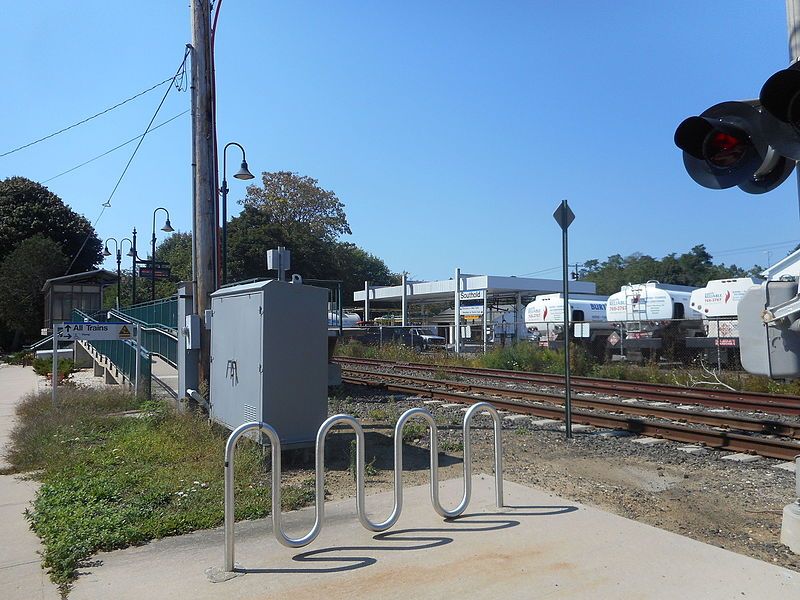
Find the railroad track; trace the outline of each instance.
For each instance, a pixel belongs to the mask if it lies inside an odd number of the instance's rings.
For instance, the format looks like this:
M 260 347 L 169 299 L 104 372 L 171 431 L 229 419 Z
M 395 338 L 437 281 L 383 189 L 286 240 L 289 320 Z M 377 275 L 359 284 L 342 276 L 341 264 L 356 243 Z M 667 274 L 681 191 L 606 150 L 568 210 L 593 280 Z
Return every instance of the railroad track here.
M 664 407 L 641 406 L 577 395 L 573 400 L 572 422 L 598 427 L 625 430 L 637 434 L 654 436 L 676 441 L 703 445 L 717 449 L 758 454 L 762 456 L 784 460 L 793 460 L 800 452 L 800 444 L 791 441 L 761 436 L 776 435 L 796 438 L 800 437 L 800 426 L 776 421 L 769 421 L 731 415 L 723 415 Z M 342 378 L 345 383 L 381 387 L 388 390 L 466 404 L 487 401 L 499 408 L 520 414 L 563 420 L 563 398 L 557 394 L 505 388 L 494 386 L 454 382 L 381 372 L 344 368 Z M 643 416 L 661 419 L 657 421 L 639 418 Z M 676 421 L 691 422 L 694 426 L 685 425 Z M 751 432 L 750 435 L 734 431 Z M 715 427 L 710 429 L 696 425 Z
M 788 415 L 800 415 L 800 397 L 796 396 L 708 389 L 696 389 L 673 385 L 582 377 L 571 377 L 571 386 L 573 390 L 594 393 L 599 393 L 637 399 L 701 405 L 712 408 L 727 408 L 741 411 Z M 473 377 L 515 383 L 563 387 L 564 376 L 545 373 L 531 373 L 494 369 L 442 366 L 419 363 L 402 363 L 373 359 L 358 359 L 337 357 L 333 359 L 343 366 L 358 365 L 436 373 L 441 372 L 468 377 Z

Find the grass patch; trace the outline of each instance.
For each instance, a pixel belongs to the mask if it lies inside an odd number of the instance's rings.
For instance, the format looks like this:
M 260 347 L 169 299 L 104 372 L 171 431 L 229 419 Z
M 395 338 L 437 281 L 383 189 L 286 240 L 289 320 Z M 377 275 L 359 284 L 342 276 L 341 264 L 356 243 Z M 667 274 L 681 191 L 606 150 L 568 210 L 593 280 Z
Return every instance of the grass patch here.
M 161 403 L 138 404 L 132 396 L 113 391 L 63 390 L 58 409 L 53 410 L 48 393 L 28 398 L 19 408 L 19 424 L 13 435 L 9 461 L 16 471 L 38 470 L 42 485 L 26 518 L 44 543 L 43 564 L 65 594 L 81 563 L 98 551 L 112 550 L 167 536 L 220 525 L 223 519 L 223 467 L 224 445 L 228 432 L 209 424 L 205 417 L 175 413 Z M 240 441 L 236 459 L 236 519 L 262 518 L 270 513 L 270 489 L 263 449 L 247 439 Z M 283 487 L 283 505 L 288 511 L 313 501 L 313 486 Z M 145 410 L 139 418 L 121 416 L 119 412 L 136 408 Z

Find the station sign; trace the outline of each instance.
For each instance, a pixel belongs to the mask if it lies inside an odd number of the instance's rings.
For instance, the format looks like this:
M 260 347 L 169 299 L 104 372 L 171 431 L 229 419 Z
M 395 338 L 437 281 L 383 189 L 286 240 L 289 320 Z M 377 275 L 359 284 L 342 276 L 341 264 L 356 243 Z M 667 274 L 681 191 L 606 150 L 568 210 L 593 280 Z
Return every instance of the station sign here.
M 485 290 L 468 290 L 459 292 L 460 305 L 459 308 L 459 313 L 461 317 L 471 318 L 482 317 L 484 313 Z
M 459 293 L 460 301 L 467 301 L 484 300 L 485 296 L 485 290 L 470 290 L 466 291 L 462 291 Z
M 127 340 L 132 339 L 135 335 L 135 326 L 129 323 L 121 322 L 82 322 L 67 322 L 56 325 L 57 338 L 61 341 L 82 340 L 96 341 L 105 340 Z
M 156 268 L 155 273 L 155 279 L 168 279 L 171 275 L 171 269 L 168 267 L 164 269 Z M 148 279 L 152 277 L 152 270 L 148 267 L 139 267 L 138 273 L 139 277 L 143 278 Z
M 460 305 L 460 316 L 469 318 L 470 317 L 483 317 L 483 305 L 481 304 L 479 305 Z

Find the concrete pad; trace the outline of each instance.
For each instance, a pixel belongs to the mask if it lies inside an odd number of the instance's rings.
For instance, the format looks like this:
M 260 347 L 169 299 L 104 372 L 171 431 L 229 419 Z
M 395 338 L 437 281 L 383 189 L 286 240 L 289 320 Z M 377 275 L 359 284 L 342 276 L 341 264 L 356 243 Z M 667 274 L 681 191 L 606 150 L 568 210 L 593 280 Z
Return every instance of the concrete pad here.
M 442 403 L 441 408 L 446 409 L 458 408 L 463 407 L 463 404 L 457 403 L 449 403 L 447 404 L 443 404 Z
M 630 437 L 634 435 L 634 434 L 628 431 L 624 430 L 603 430 L 596 433 L 599 437 Z
M 443 404 L 443 401 L 437 400 L 425 400 L 424 399 L 423 404 L 430 405 L 434 406 Z M 417 398 L 410 398 L 407 400 L 414 400 Z
M 773 466 L 774 468 L 788 471 L 793 473 L 796 472 L 796 463 L 793 461 L 789 461 L 785 462 L 782 462 L 779 464 Z
M 14 365 L 0 364 L 0 385 L 3 392 L 0 396 L 0 468 L 5 468 L 9 466 L 4 457 L 7 444 L 16 419 L 16 406 L 26 395 L 37 392 L 38 377 L 33 371 L 32 367 L 23 367 Z
M 60 595 L 41 566 L 41 545 L 36 535 L 31 531 L 23 513 L 29 506 L 38 488 L 38 483 L 23 480 L 11 475 L 0 476 L 0 597 L 4 600 L 59 599 Z M 0 365 L 0 388 L 3 392 L 0 396 L 0 467 L 8 467 L 3 455 L 16 419 L 15 407 L 26 395 L 37 391 L 38 377 L 31 368 L 11 365 Z
M 749 463 L 761 460 L 761 457 L 757 455 L 742 453 L 734 453 L 722 457 L 722 460 L 726 460 L 736 462 L 745 463 Z
M 508 415 L 503 417 L 504 420 L 509 421 L 513 423 L 517 423 L 529 420 L 531 418 L 526 415 L 517 414 Z
M 3 542 L 0 546 L 0 597 L 4 600 L 58 600 L 60 595 L 55 585 L 50 582 L 49 577 L 41 565 L 41 556 L 42 546 L 37 536 L 30 531 L 28 523 L 23 516 L 24 510 L 28 508 L 35 495 L 38 483 L 20 480 L 13 475 L 0 476 L 0 538 Z
M 321 537 L 304 549 L 285 549 L 272 538 L 268 519 L 237 525 L 236 560 L 243 575 L 218 584 L 209 582 L 204 570 L 222 565 L 224 538 L 220 529 L 160 540 L 144 546 L 98 555 L 101 566 L 93 566 L 76 583 L 69 600 L 108 598 L 123 600 L 190 598 L 194 600 L 290 598 L 294 600 L 371 598 L 390 599 L 520 599 L 555 597 L 560 599 L 639 598 L 662 600 L 678 598 L 783 600 L 800 595 L 800 573 L 785 569 L 506 481 L 506 509 L 494 508 L 492 477 L 473 477 L 473 500 L 466 516 L 446 522 L 431 509 L 427 485 L 406 489 L 403 513 L 396 527 L 384 534 L 369 533 L 358 524 L 353 499 L 328 504 Z M 306 531 L 313 519 L 313 507 L 287 515 L 287 527 L 295 536 Z M 391 509 L 391 492 L 367 497 L 367 506 L 373 518 L 383 517 Z M 442 484 L 443 497 L 451 505 L 461 491 L 461 480 L 449 480 Z
M 530 425 L 539 426 L 546 426 L 559 423 L 561 422 L 560 420 L 548 419 L 542 419 L 538 420 L 533 420 Z
M 646 446 L 660 444 L 668 442 L 666 439 L 660 438 L 644 437 L 640 437 L 631 441 L 635 443 L 641 444 Z
M 573 432 L 585 432 L 593 429 L 591 426 L 582 424 L 572 424 L 571 428 Z M 561 431 L 566 431 L 566 425 L 561 425 L 558 429 Z
M 678 447 L 678 450 L 686 453 L 692 455 L 701 455 L 707 453 L 708 450 L 705 447 L 696 445 L 688 445 L 686 446 L 682 446 Z

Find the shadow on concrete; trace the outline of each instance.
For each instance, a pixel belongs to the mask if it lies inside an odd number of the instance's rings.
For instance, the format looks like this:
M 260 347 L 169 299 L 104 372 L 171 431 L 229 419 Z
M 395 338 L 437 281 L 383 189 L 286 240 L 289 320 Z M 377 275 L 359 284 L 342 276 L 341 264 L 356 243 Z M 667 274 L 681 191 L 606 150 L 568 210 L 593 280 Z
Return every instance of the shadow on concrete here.
M 470 527 L 426 528 L 416 528 L 402 529 L 380 533 L 372 537 L 377 541 L 390 543 L 379 546 L 344 546 L 330 547 L 301 553 L 292 557 L 292 561 L 308 564 L 321 564 L 317 567 L 281 568 L 250 568 L 238 567 L 234 570 L 238 573 L 272 574 L 335 573 L 355 570 L 375 564 L 379 560 L 373 556 L 363 555 L 342 555 L 342 553 L 370 553 L 423 550 L 446 545 L 453 542 L 454 538 L 442 534 L 476 533 L 506 529 L 521 525 L 520 521 L 508 517 L 547 516 L 565 514 L 579 510 L 574 506 L 507 506 L 515 512 L 478 513 L 468 514 L 444 521 L 451 523 L 465 523 Z M 485 519 L 492 516 L 505 517 L 501 519 Z M 333 562 L 336 566 L 321 566 Z M 401 542 L 406 545 L 394 545 Z

